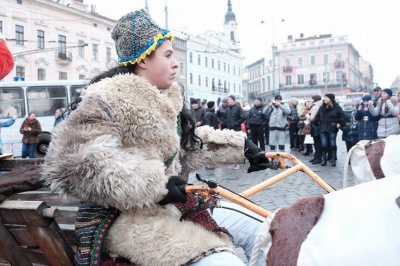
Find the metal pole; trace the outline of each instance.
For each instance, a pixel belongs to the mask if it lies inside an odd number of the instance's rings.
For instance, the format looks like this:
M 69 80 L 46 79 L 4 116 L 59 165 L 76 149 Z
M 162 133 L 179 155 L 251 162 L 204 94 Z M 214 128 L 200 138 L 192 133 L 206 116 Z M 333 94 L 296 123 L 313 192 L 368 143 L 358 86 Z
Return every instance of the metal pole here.
M 342 71 L 341 78 L 341 94 L 344 100 L 343 84 L 343 73 Z
M 275 84 L 275 46 L 273 43 L 272 50 L 272 75 L 273 91 L 273 96 L 275 96 L 275 87 L 276 89 Z

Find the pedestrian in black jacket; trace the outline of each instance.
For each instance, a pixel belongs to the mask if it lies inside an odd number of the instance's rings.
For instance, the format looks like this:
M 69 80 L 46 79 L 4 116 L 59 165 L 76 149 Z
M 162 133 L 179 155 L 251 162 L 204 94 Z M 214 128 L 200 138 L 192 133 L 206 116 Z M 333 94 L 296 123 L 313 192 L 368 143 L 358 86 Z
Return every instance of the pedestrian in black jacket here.
M 245 121 L 242 108 L 241 105 L 235 102 L 235 96 L 231 95 L 228 98 L 228 102 L 229 108 L 227 114 L 227 121 L 226 119 L 228 129 L 232 129 L 236 131 L 241 131 L 241 124 Z
M 226 97 L 224 97 L 217 111 L 217 115 L 219 122 L 220 129 L 222 130 L 226 128 L 227 128 L 227 121 L 226 123 L 227 116 L 227 112 L 229 108 L 228 103 L 228 98 Z
M 204 116 L 202 125 L 207 125 L 214 128 L 214 129 L 218 129 L 218 118 L 215 112 L 215 102 L 213 101 L 209 101 L 207 104 L 207 110 Z
M 263 150 L 265 150 L 265 146 L 264 135 L 263 125 L 264 125 L 266 120 L 266 116 L 263 113 L 264 106 L 262 102 L 262 98 L 258 96 L 254 102 L 254 106 L 250 109 L 246 124 L 246 129 L 248 134 L 250 134 L 252 142 L 257 146 L 259 142 L 260 143 L 259 147 Z
M 201 126 L 202 124 L 203 119 L 205 114 L 205 109 L 200 106 L 199 105 L 198 101 L 196 99 L 192 99 L 191 103 L 191 107 L 194 112 L 196 120 L 196 126 Z
M 335 94 L 326 94 L 324 97 L 323 103 L 318 112 L 315 118 L 315 122 L 319 125 L 319 128 L 322 146 L 322 161 L 321 165 L 326 167 L 327 160 L 327 156 L 328 148 L 330 145 L 332 154 L 331 157 L 332 166 L 336 166 L 336 155 L 337 149 L 336 140 L 337 134 L 339 129 L 344 127 L 346 123 L 346 118 L 344 113 L 342 109 L 339 105 L 335 100 Z

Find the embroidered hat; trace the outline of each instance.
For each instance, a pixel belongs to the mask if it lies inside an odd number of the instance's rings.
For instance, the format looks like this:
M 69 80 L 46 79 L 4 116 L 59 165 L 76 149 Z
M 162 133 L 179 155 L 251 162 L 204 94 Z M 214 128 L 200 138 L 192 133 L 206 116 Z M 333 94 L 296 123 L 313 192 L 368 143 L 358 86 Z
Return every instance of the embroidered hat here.
M 117 22 L 112 32 L 111 36 L 115 42 L 116 49 L 119 60 L 119 65 L 124 66 L 137 63 L 144 59 L 154 51 L 157 47 L 157 45 L 161 45 L 165 39 L 169 39 L 173 42 L 174 36 L 169 30 L 160 28 L 152 19 L 145 9 L 131 12 L 121 17 Z

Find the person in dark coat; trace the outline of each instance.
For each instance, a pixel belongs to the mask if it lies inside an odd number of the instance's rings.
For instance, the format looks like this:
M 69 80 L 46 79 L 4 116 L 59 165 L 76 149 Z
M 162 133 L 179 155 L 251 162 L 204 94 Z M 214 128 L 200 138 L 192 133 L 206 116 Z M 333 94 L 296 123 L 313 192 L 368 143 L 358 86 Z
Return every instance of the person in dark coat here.
M 252 142 L 257 146 L 259 142 L 260 143 L 259 147 L 263 150 L 265 150 L 264 133 L 263 126 L 265 123 L 266 117 L 263 113 L 264 106 L 262 102 L 262 98 L 258 96 L 254 102 L 254 106 L 250 109 L 246 124 L 247 133 L 250 134 Z
M 227 112 L 229 107 L 228 104 L 228 98 L 226 97 L 224 97 L 219 107 L 218 106 L 217 115 L 219 122 L 219 126 L 221 130 L 227 128 L 226 120 L 227 118 Z
M 194 112 L 196 120 L 196 126 L 201 126 L 202 124 L 203 119 L 205 114 L 205 109 L 200 106 L 199 105 L 198 101 L 195 99 L 194 98 L 191 102 L 191 107 Z
M 241 124 L 245 121 L 244 117 L 243 110 L 240 104 L 235 102 L 235 96 L 231 95 L 228 98 L 228 106 L 229 106 L 227 114 L 227 121 L 226 119 L 228 129 L 232 129 L 236 131 L 241 131 Z
M 214 128 L 214 129 L 218 129 L 218 118 L 215 112 L 215 103 L 214 101 L 211 101 L 207 102 L 207 110 L 204 116 L 203 120 L 202 125 L 207 125 Z
M 343 109 L 346 119 L 346 123 L 344 127 L 342 129 L 343 133 L 342 135 L 342 139 L 346 144 L 347 153 L 358 141 L 358 136 L 355 134 L 353 134 L 353 130 L 356 126 L 357 121 L 355 121 L 354 116 L 356 110 L 351 99 L 349 99 L 344 102 Z
M 336 166 L 336 157 L 337 149 L 336 140 L 337 134 L 339 129 L 344 127 L 346 123 L 345 120 L 345 115 L 342 109 L 339 104 L 335 100 L 335 94 L 326 94 L 324 97 L 322 106 L 320 107 L 315 119 L 316 123 L 319 125 L 319 129 L 321 138 L 322 150 L 322 161 L 321 166 L 326 166 L 327 162 L 327 157 L 328 147 L 332 148 L 331 149 L 331 160 L 332 166 Z
M 370 112 L 368 108 L 368 102 L 372 100 L 372 97 L 369 95 L 367 95 L 363 97 L 362 102 L 357 109 L 355 113 L 355 120 L 358 121 L 358 139 L 361 140 L 373 140 L 378 138 L 377 135 L 377 131 L 379 116 L 373 116 Z

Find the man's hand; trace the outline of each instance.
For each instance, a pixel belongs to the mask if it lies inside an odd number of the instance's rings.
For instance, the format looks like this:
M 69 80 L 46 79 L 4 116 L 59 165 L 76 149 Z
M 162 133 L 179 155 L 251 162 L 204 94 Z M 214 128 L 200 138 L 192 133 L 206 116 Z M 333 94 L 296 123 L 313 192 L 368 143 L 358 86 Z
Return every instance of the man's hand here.
M 174 202 L 177 202 L 186 203 L 187 199 L 187 196 L 185 192 L 185 187 L 188 183 L 186 181 L 176 176 L 172 176 L 168 181 L 167 185 L 166 183 L 166 187 L 168 190 L 167 195 L 157 204 L 164 205 Z

